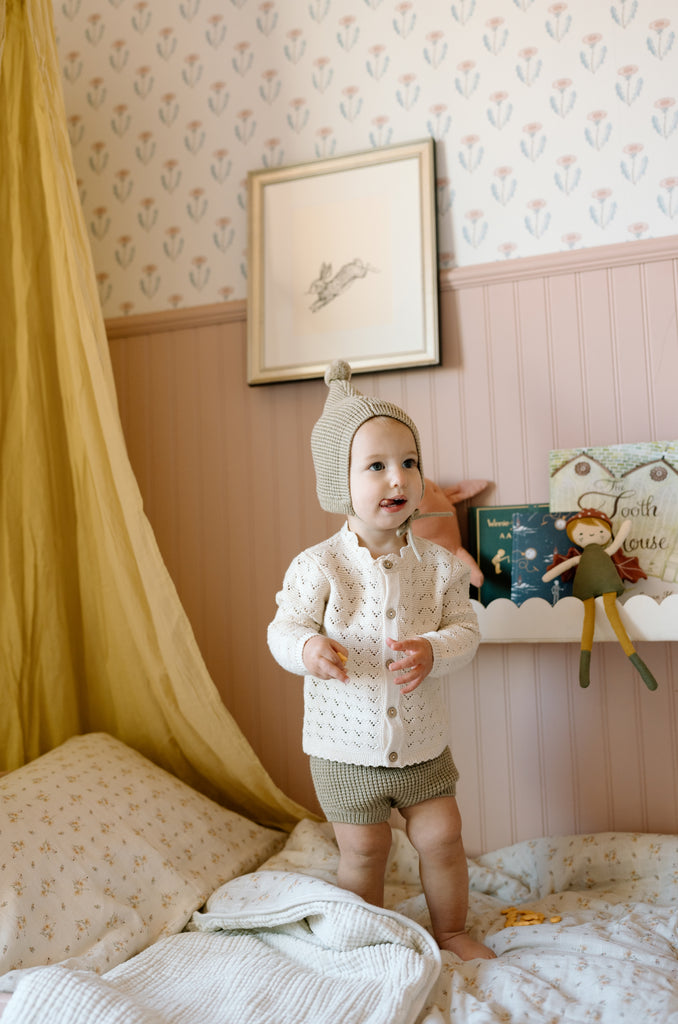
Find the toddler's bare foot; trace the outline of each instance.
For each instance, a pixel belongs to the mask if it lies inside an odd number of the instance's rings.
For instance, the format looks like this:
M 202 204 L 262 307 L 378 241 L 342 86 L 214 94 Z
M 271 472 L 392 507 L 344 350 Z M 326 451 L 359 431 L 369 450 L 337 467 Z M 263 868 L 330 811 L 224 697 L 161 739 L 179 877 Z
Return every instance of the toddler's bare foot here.
M 441 948 L 454 953 L 461 959 L 466 961 L 478 958 L 485 959 L 491 959 L 496 958 L 496 954 L 488 947 L 482 943 L 472 938 L 468 933 L 464 931 L 451 936 L 440 944 Z

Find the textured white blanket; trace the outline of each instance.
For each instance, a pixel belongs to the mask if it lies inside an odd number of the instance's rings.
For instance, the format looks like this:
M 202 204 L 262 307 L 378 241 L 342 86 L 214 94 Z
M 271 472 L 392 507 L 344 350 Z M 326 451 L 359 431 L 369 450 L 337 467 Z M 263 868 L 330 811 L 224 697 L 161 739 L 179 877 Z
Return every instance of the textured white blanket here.
M 440 969 L 440 955 L 434 940 L 422 927 L 396 913 L 376 910 L 358 898 L 322 880 L 307 875 L 262 871 L 230 881 L 211 896 L 205 913 L 195 913 L 189 932 L 166 938 L 100 978 L 90 973 L 53 966 L 33 973 L 20 982 L 3 1019 L 5 1024 L 203 1024 L 379 1024 L 413 1024 Z

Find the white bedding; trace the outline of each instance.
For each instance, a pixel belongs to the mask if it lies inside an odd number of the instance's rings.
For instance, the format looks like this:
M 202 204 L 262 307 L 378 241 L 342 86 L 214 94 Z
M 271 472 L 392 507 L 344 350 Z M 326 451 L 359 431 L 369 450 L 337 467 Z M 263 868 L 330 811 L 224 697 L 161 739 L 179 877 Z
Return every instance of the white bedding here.
M 328 826 L 303 821 L 264 869 L 225 884 L 211 898 L 206 912 L 194 915 L 191 931 L 165 939 L 101 977 L 56 966 L 36 971 L 22 979 L 3 1017 L 3 1024 L 113 1024 L 234 1023 L 387 1024 L 518 1024 L 678 1022 L 678 837 L 634 834 L 607 834 L 549 838 L 522 843 L 470 861 L 471 889 L 470 930 L 498 952 L 498 960 L 462 963 L 450 953 L 439 955 L 427 932 L 428 916 L 418 882 L 416 856 L 403 834 L 396 830 L 387 881 L 388 913 L 382 913 L 334 887 L 337 853 Z M 541 923 L 505 927 L 511 905 L 543 916 Z

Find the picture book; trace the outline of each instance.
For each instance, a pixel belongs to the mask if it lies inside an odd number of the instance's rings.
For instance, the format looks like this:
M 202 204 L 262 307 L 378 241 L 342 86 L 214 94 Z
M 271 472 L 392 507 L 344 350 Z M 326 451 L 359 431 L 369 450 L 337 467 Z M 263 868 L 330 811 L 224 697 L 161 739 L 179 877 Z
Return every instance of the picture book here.
M 556 552 L 565 558 L 572 545 L 565 531 L 566 515 L 550 512 L 549 504 L 536 504 L 513 513 L 512 528 L 511 600 L 519 605 L 529 598 L 541 597 L 553 605 L 563 597 L 572 595 L 572 581 L 564 581 L 560 576 L 545 584 L 541 577 L 548 569 Z

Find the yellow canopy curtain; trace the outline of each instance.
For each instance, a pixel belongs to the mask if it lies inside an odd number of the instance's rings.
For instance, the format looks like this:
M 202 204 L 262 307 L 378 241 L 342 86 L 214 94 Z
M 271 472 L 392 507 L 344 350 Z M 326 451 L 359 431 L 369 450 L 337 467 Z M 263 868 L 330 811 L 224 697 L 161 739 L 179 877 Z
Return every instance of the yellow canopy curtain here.
M 208 673 L 145 514 L 123 438 L 106 338 L 70 151 L 52 19 L 51 0 L 0 0 L 0 700 L 0 770 L 15 768 L 80 732 L 108 731 L 216 800 L 265 824 L 288 828 L 307 813 L 275 786 L 223 704 Z

